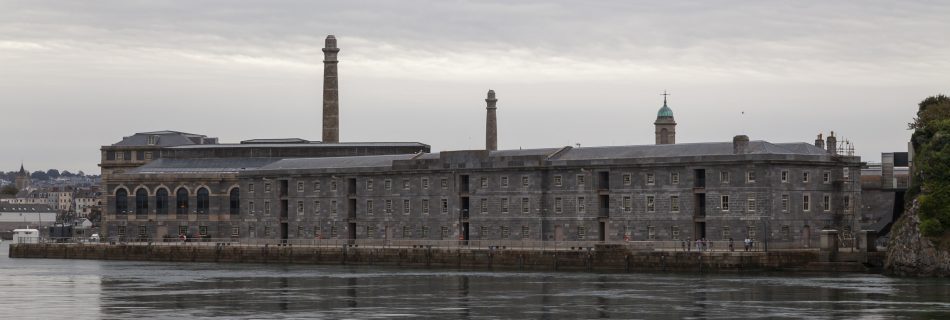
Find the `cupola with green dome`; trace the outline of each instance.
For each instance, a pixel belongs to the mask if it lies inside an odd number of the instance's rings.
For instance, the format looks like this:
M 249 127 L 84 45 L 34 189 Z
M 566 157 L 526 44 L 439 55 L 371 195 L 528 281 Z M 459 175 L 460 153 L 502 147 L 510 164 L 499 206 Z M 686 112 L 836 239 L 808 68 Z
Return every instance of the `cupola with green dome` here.
M 663 105 L 657 113 L 657 118 L 655 122 L 655 126 L 656 144 L 675 144 L 675 132 L 676 122 L 675 122 L 672 110 L 668 105 L 667 100 L 668 93 L 664 90 L 663 97 L 664 95 Z

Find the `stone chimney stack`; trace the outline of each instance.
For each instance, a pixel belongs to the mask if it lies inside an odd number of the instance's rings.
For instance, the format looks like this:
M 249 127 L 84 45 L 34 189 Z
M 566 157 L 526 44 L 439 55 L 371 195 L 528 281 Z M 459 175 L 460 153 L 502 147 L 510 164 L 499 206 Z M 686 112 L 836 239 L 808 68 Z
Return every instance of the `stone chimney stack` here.
M 824 139 L 823 138 L 823 134 L 819 133 L 821 134 L 818 134 L 817 138 L 815 141 L 815 146 L 819 148 L 824 149 L 825 147 Z
M 487 104 L 486 138 L 486 150 L 491 151 L 497 150 L 497 130 L 496 107 L 497 100 L 495 96 L 495 92 L 492 90 L 488 90 L 487 97 L 485 100 Z
M 738 135 L 734 137 L 733 142 L 734 150 L 734 154 L 746 154 L 749 144 L 749 137 L 745 135 Z
M 828 154 L 836 155 L 837 153 L 837 143 L 836 138 L 833 131 L 831 131 L 831 132 L 827 138 L 826 146 Z
M 325 48 L 322 49 L 325 55 L 324 62 L 323 105 L 323 124 L 322 141 L 325 143 L 339 143 L 339 104 L 337 60 L 337 54 L 340 50 L 337 46 L 336 38 L 332 35 L 327 35 L 325 42 Z

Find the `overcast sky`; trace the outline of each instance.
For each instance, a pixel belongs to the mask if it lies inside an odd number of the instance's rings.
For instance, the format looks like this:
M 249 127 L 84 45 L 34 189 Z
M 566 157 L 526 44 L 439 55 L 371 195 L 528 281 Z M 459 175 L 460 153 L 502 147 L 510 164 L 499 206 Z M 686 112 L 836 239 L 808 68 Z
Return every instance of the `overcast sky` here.
M 677 142 L 730 141 L 736 133 L 773 142 L 813 141 L 817 133 L 834 130 L 842 138 L 851 140 L 865 161 L 878 162 L 881 152 L 906 150 L 907 126 L 920 99 L 950 90 L 950 1 L 692 1 L 333 1 L 0 1 L 0 148 L 0 171 L 16 170 L 22 160 L 30 170 L 54 168 L 98 173 L 99 148 L 136 132 L 168 129 L 210 135 L 229 143 L 251 138 L 295 137 L 321 139 L 322 48 L 325 35 L 335 34 L 340 48 L 341 141 L 419 141 L 432 145 L 433 151 L 484 148 L 485 93 L 494 88 L 498 98 L 499 148 L 652 144 L 655 117 L 666 89 L 677 123 Z

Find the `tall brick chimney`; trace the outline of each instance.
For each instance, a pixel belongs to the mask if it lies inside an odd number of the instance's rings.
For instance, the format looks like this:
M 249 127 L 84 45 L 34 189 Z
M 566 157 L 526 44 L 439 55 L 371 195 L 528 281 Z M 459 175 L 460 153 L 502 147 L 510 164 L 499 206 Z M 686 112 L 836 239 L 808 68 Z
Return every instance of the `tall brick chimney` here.
M 747 153 L 749 144 L 749 137 L 745 135 L 738 135 L 734 137 L 733 142 L 734 150 L 734 154 L 743 154 Z
M 337 46 L 336 38 L 332 35 L 327 35 L 325 42 L 325 48 L 322 49 L 325 55 L 324 62 L 323 104 L 323 124 L 322 141 L 325 143 L 339 143 L 339 104 L 337 60 L 337 54 L 340 50 Z
M 495 92 L 492 90 L 488 90 L 487 97 L 485 100 L 487 104 L 486 138 L 486 150 L 491 151 L 497 150 L 497 130 L 496 107 L 497 100 L 495 96 Z
M 824 144 L 823 134 L 819 133 L 815 141 L 815 146 L 819 148 L 824 149 L 825 143 Z

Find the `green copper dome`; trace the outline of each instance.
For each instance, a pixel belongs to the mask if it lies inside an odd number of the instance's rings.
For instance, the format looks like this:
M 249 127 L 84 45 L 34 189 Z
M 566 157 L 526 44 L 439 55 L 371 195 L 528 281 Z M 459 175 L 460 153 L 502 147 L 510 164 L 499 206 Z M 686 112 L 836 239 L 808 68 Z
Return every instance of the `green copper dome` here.
M 664 98 L 664 104 L 659 110 L 657 114 L 658 119 L 659 118 L 664 117 L 668 117 L 672 118 L 673 114 L 672 110 L 668 107 L 666 102 Z

